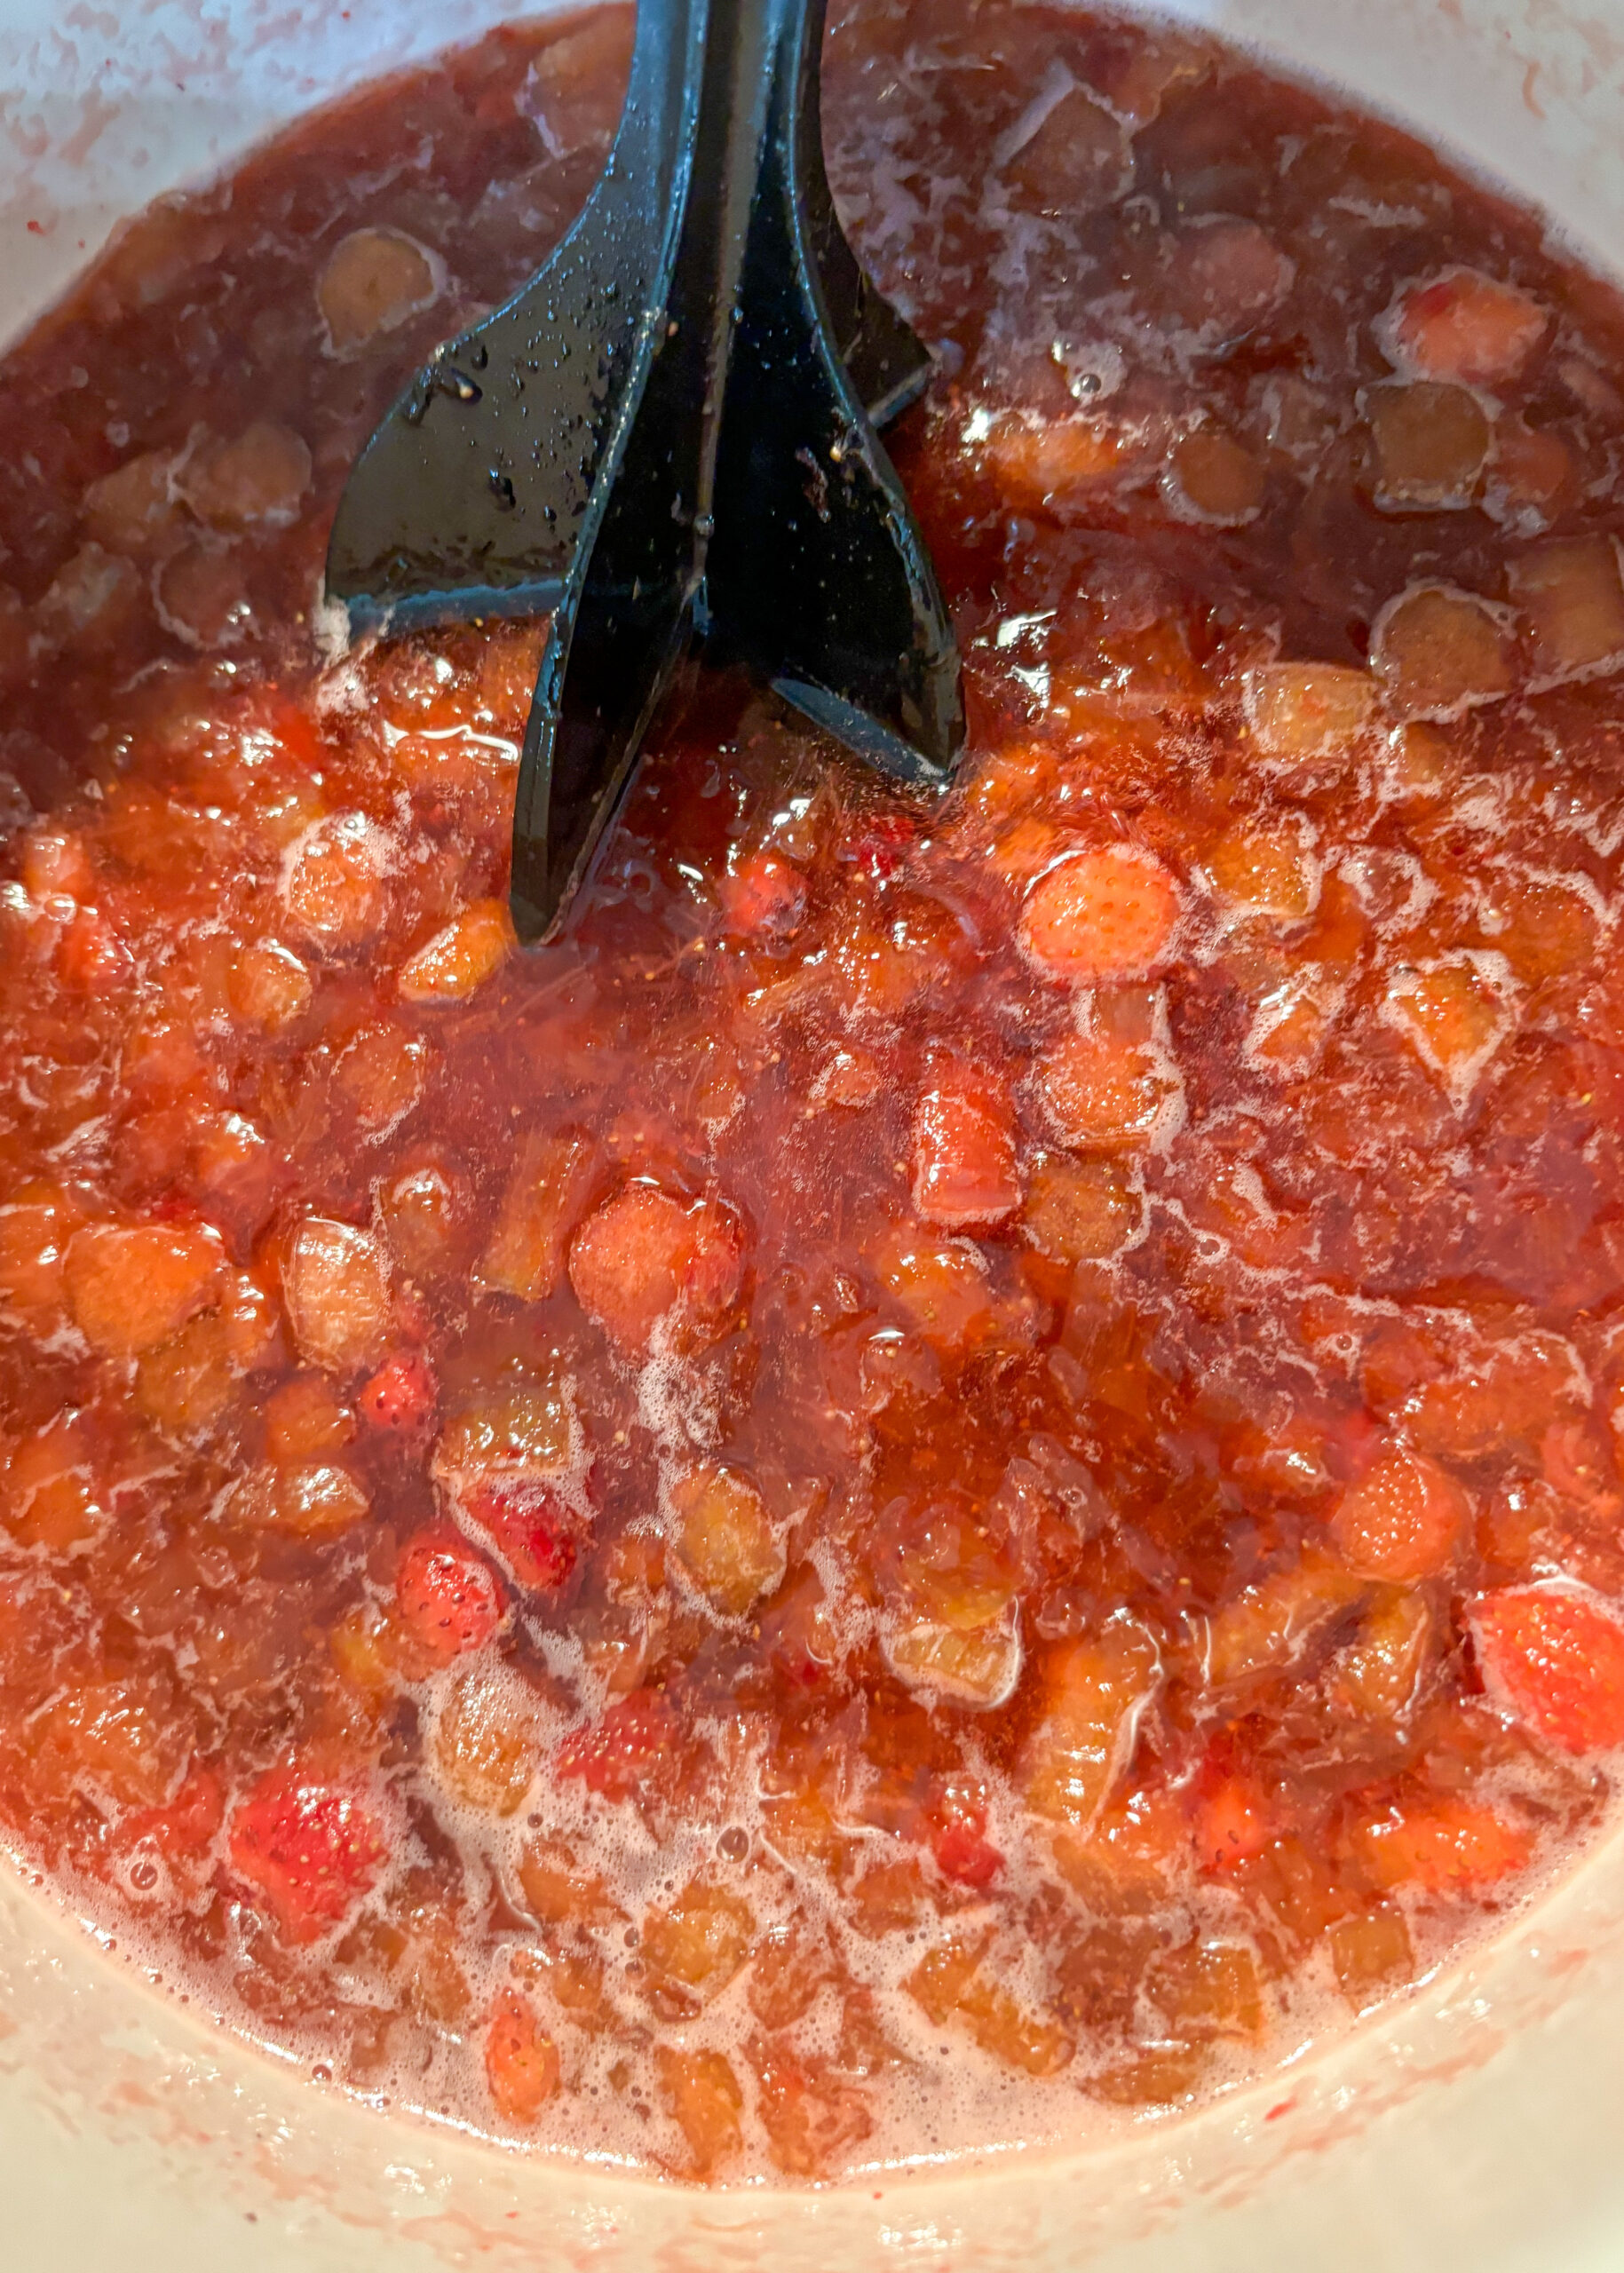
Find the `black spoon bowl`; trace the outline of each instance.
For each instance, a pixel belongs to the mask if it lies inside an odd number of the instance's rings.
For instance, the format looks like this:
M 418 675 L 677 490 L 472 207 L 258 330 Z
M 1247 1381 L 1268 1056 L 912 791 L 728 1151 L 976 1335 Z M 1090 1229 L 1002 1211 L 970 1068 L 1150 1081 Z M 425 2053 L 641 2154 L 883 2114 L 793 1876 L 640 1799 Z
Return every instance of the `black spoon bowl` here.
M 925 789 L 946 787 L 964 733 L 957 650 L 927 550 L 875 428 L 921 393 L 932 371 L 928 352 L 866 276 L 840 229 L 825 176 L 818 95 L 823 0 L 641 0 L 626 108 L 605 170 L 574 226 L 537 274 L 506 305 L 438 350 L 368 442 L 345 489 L 329 543 L 326 589 L 357 635 L 505 615 L 551 615 L 526 734 L 514 820 L 511 902 L 519 938 L 543 940 L 558 930 L 625 793 L 641 740 L 674 667 L 696 635 L 716 660 L 740 663 L 872 765 Z

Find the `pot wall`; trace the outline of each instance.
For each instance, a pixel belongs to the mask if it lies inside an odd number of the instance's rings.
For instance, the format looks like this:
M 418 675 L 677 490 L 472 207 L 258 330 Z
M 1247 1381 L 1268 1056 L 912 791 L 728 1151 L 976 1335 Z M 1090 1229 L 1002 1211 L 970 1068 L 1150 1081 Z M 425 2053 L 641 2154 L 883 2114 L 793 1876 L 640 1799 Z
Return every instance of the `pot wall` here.
M 826 2195 L 698 2195 L 597 2171 L 549 2167 L 354 2106 L 200 2025 L 20 1882 L 0 1879 L 0 2180 L 9 2265 L 51 2273 L 95 2260 L 127 2273 L 216 2261 L 250 2273 L 432 2273 L 434 2268 L 602 2269 L 602 2273 L 825 2273 L 894 2265 L 965 2272 L 1252 2273 L 1256 2265 L 1414 2273 L 1470 2249 L 1480 2273 L 1614 2273 L 1624 2259 L 1624 2172 L 1619 2167 L 1617 2046 L 1624 2033 L 1624 1844 L 1615 1841 L 1495 1950 L 1319 2061 L 1192 2119 L 1148 2126 L 1103 2150 Z M 123 0 L 108 12 L 80 0 L 0 0 L 0 337 L 26 324 L 96 249 L 118 217 L 178 183 L 212 172 L 302 108 L 511 13 L 501 0 L 464 0 L 453 22 L 424 0 L 375 0 L 344 10 L 321 0 Z M 1177 10 L 1404 119 L 1548 209 L 1591 258 L 1612 262 L 1624 221 L 1624 0 L 1197 0 Z

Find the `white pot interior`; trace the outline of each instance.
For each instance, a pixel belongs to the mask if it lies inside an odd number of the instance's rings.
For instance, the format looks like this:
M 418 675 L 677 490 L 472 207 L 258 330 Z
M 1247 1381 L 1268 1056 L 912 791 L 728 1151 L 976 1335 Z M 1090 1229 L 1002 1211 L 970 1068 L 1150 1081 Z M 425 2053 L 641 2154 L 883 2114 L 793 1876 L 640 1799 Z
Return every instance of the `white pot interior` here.
M 1100 2267 L 1107 2273 L 1223 2273 L 1259 2265 L 1419 2269 L 1470 2249 L 1485 2273 L 1584 2273 L 1624 2262 L 1624 2179 L 1616 2146 L 1616 2047 L 1624 2026 L 1624 1853 L 1615 1841 L 1495 1949 L 1318 2061 L 1183 2122 L 1153 2124 L 1087 2156 L 824 2195 L 698 2195 L 589 2169 L 551 2169 L 345 2103 L 199 2026 L 20 1883 L 0 1882 L 0 2174 L 10 2230 L 7 2262 L 40 2273 L 114 2255 L 124 2273 L 209 2261 L 265 2273 L 445 2266 L 704 2269 Z M 175 185 L 213 172 L 309 105 L 501 20 L 504 0 L 472 0 L 451 20 L 422 0 L 379 0 L 342 10 L 323 0 L 171 0 L 66 11 L 57 0 L 0 0 L 0 331 L 14 335 L 93 253 L 119 217 Z M 1171 12 L 1198 20 L 1400 119 L 1529 200 L 1593 263 L 1612 263 L 1624 217 L 1624 0 L 1192 0 Z

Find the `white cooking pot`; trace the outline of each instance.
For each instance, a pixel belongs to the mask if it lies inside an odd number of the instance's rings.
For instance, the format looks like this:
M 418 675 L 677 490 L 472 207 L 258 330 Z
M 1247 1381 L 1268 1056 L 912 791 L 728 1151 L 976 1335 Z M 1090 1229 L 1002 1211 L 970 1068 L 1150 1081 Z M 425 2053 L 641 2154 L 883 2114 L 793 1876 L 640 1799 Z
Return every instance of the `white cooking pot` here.
M 552 2166 L 361 2107 L 197 2020 L 28 1887 L 0 1872 L 0 2265 L 9 2273 L 165 2273 L 207 2265 L 236 2273 L 432 2273 L 437 2269 L 593 2268 L 598 2273 L 829 2273 L 848 2269 L 1131 2273 L 1430 2273 L 1470 2256 L 1474 2273 L 1618 2273 L 1624 2265 L 1624 1841 L 1615 1839 L 1482 1957 L 1325 2054 L 1189 2119 L 1148 2122 L 1102 2147 L 813 2195 L 765 2190 L 709 2196 L 598 2170 Z M 218 169 L 299 109 L 512 13 L 503 0 L 464 0 L 456 12 L 411 0 L 0 0 L 0 336 L 13 332 L 56 294 L 120 217 L 170 186 Z M 1608 264 L 1624 232 L 1624 0 L 1191 0 L 1177 9 L 1388 112 L 1542 206 L 1583 253 Z

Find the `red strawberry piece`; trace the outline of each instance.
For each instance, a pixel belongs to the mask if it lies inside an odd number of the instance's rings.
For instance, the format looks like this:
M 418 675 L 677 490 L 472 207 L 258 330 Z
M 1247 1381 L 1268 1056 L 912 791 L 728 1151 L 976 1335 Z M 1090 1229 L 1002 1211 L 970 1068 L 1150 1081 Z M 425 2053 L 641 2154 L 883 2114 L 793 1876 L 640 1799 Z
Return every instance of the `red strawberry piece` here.
M 927 1812 L 932 1854 L 939 1870 L 950 1881 L 982 1891 L 991 1884 L 1003 1866 L 1003 1855 L 986 1840 L 986 1812 L 979 1790 L 951 1783 L 939 1786 Z
M 1470 1617 L 1478 1661 L 1489 1696 L 1551 1744 L 1574 1754 L 1604 1750 L 1624 1744 L 1624 1625 L 1601 1606 L 1577 1594 L 1532 1587 L 1508 1589 L 1482 1597 Z
M 458 1537 L 440 1532 L 420 1533 L 404 1549 L 398 1570 L 396 1586 L 397 1606 L 402 1621 L 414 1637 L 442 1664 L 488 1641 L 501 1621 L 503 1605 L 500 1581 L 487 1562 Z
M 579 1776 L 592 1792 L 615 1801 L 639 1796 L 647 1784 L 655 1762 L 675 1756 L 679 1740 L 676 1717 L 665 1697 L 657 1691 L 646 1689 L 633 1691 L 609 1708 L 598 1722 L 575 1732 L 559 1749 L 555 1766 L 559 1776 Z
M 917 826 L 907 816 L 899 814 L 879 814 L 873 816 L 865 830 L 852 841 L 844 857 L 878 882 L 887 882 L 898 873 L 918 836 Z
M 518 1583 L 549 1595 L 561 1593 L 577 1569 L 583 1529 L 580 1517 L 551 1485 L 539 1479 L 517 1475 L 511 1478 L 487 1481 L 463 1496 L 467 1517 L 488 1532 Z
M 722 889 L 724 914 L 730 931 L 747 937 L 783 938 L 795 930 L 805 911 L 806 881 L 794 864 L 771 853 L 759 853 L 741 862 L 738 869 L 725 879 Z
M 306 1774 L 292 1765 L 268 1773 L 234 1812 L 230 1831 L 230 1856 L 235 1870 L 267 1897 L 289 1940 L 308 1941 L 344 1919 L 354 1902 L 374 1884 L 386 1859 L 386 1846 L 377 1821 L 357 1789 Z
M 402 1435 L 419 1430 L 432 1415 L 438 1398 L 438 1385 L 431 1365 L 420 1351 L 397 1353 L 386 1358 L 364 1384 L 356 1401 L 362 1418 L 376 1427 Z

